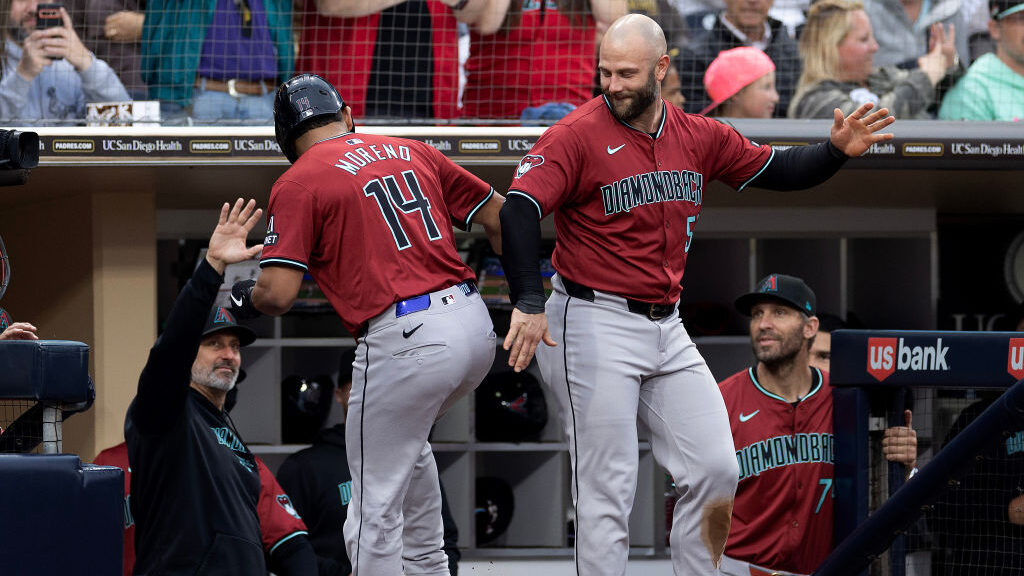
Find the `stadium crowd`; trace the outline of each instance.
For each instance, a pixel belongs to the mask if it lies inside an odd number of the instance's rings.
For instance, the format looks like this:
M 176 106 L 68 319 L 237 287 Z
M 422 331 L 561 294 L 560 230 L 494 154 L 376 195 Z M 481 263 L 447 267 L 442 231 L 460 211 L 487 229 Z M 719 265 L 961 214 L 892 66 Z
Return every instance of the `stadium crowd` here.
M 848 113 L 867 101 L 888 108 L 897 118 L 1016 121 L 1024 117 L 1024 5 L 1018 0 L 682 0 L 116 0 L 72 0 L 61 8 L 31 0 L 3 0 L 0 16 L 6 20 L 0 89 L 0 120 L 25 123 L 83 123 L 90 103 L 157 100 L 163 124 L 271 124 L 273 90 L 294 73 L 317 73 L 345 92 L 356 119 L 382 124 L 551 124 L 600 92 L 596 51 L 606 26 L 625 12 L 645 13 L 663 26 L 687 112 L 731 117 L 828 118 L 836 106 Z M 103 111 L 93 106 L 93 121 Z

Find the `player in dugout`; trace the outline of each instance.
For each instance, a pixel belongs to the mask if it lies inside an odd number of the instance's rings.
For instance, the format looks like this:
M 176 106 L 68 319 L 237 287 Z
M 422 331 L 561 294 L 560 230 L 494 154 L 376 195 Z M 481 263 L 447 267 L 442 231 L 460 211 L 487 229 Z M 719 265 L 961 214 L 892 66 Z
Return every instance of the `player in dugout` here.
M 736 299 L 737 310 L 750 318 L 750 337 L 756 364 L 722 381 L 720 387 L 727 409 L 740 472 L 732 519 L 721 570 L 722 576 L 795 575 L 811 574 L 833 548 L 833 401 L 827 373 L 810 365 L 810 351 L 818 329 L 816 296 L 800 277 L 772 273 L 761 280 L 756 290 Z M 883 435 L 883 453 L 889 461 L 902 463 L 911 475 L 915 469 L 917 438 L 911 424 L 911 412 L 905 411 L 905 426 L 888 428 Z
M 131 476 L 130 511 L 136 523 L 135 575 L 248 576 L 264 574 L 268 567 L 279 575 L 308 575 L 318 573 L 315 552 L 301 530 L 289 531 L 293 537 L 277 538 L 275 544 L 266 548 L 257 509 L 262 481 L 255 457 L 245 444 L 224 409 L 227 393 L 234 387 L 241 366 L 240 348 L 256 339 L 251 330 L 239 326 L 225 308 L 213 307 L 227 265 L 258 256 L 261 247 L 246 248 L 246 237 L 262 213 L 251 199 L 246 205 L 240 197 L 233 205 L 223 204 L 207 253 L 175 300 L 163 332 L 152 347 L 125 420 L 125 433 Z

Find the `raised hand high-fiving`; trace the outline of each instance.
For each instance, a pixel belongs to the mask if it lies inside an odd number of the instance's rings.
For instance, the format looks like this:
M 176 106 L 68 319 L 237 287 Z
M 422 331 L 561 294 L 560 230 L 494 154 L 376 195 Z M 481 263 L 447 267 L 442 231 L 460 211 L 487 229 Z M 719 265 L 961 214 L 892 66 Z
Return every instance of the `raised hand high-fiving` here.
M 232 206 L 225 202 L 221 209 L 218 223 L 211 236 L 206 258 L 212 267 L 222 274 L 227 265 L 253 258 L 259 255 L 263 249 L 261 244 L 250 247 L 245 246 L 248 234 L 260 219 L 262 215 L 262 209 L 255 209 L 256 201 L 251 199 L 243 206 L 243 199 L 239 197 Z

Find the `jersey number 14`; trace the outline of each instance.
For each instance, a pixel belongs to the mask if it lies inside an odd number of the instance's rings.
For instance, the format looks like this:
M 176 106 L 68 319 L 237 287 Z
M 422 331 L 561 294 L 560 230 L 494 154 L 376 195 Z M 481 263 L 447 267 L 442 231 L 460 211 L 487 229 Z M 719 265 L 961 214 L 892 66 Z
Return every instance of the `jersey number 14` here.
M 430 212 L 430 203 L 423 193 L 414 171 L 408 170 L 400 173 L 412 198 L 406 199 L 395 175 L 390 175 L 367 182 L 363 188 L 365 196 L 374 198 L 399 250 L 404 250 L 412 245 L 403 227 L 397 210 L 407 215 L 418 212 L 423 225 L 430 241 L 439 240 L 442 236 Z

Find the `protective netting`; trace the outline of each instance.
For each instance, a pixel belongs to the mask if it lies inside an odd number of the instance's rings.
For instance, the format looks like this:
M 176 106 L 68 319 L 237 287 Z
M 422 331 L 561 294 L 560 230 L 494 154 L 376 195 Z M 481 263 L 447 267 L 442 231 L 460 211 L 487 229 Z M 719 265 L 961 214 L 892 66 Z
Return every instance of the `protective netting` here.
M 951 482 L 919 519 L 880 557 L 871 564 L 870 575 L 903 575 L 964 576 L 1024 574 L 1024 421 L 1015 426 L 1003 431 L 1000 438 L 976 453 L 963 455 L 967 469 L 963 476 Z M 913 424 L 918 433 L 919 450 L 918 467 L 925 470 L 931 459 L 988 407 L 1002 391 L 959 389 L 915 388 L 913 392 Z M 871 510 L 875 510 L 888 499 L 890 490 L 899 484 L 890 482 L 891 474 L 904 474 L 901 467 L 888 465 L 881 456 L 880 434 L 872 443 L 870 482 Z
M 42 452 L 43 432 L 43 422 L 41 406 L 32 401 L 20 400 L 0 399 L 0 453 L 15 453 Z
M 897 117 L 1008 120 L 1024 117 L 1024 11 L 1015 0 L 935 0 L 927 2 L 819 0 L 816 7 L 805 0 L 508 0 L 68 0 L 64 7 L 21 0 L 5 0 L 0 7 L 6 37 L 0 89 L 0 121 L 13 125 L 105 123 L 218 124 L 271 124 L 274 89 L 295 72 L 317 72 L 338 87 L 358 122 L 374 124 L 550 124 L 602 91 L 596 58 L 602 35 L 614 18 L 629 11 L 651 15 L 665 29 L 671 64 L 662 86 L 665 97 L 689 111 L 736 117 L 831 117 L 834 106 L 849 111 L 866 100 L 889 107 Z M 639 99 L 652 90 L 654 78 L 638 78 L 629 95 Z

